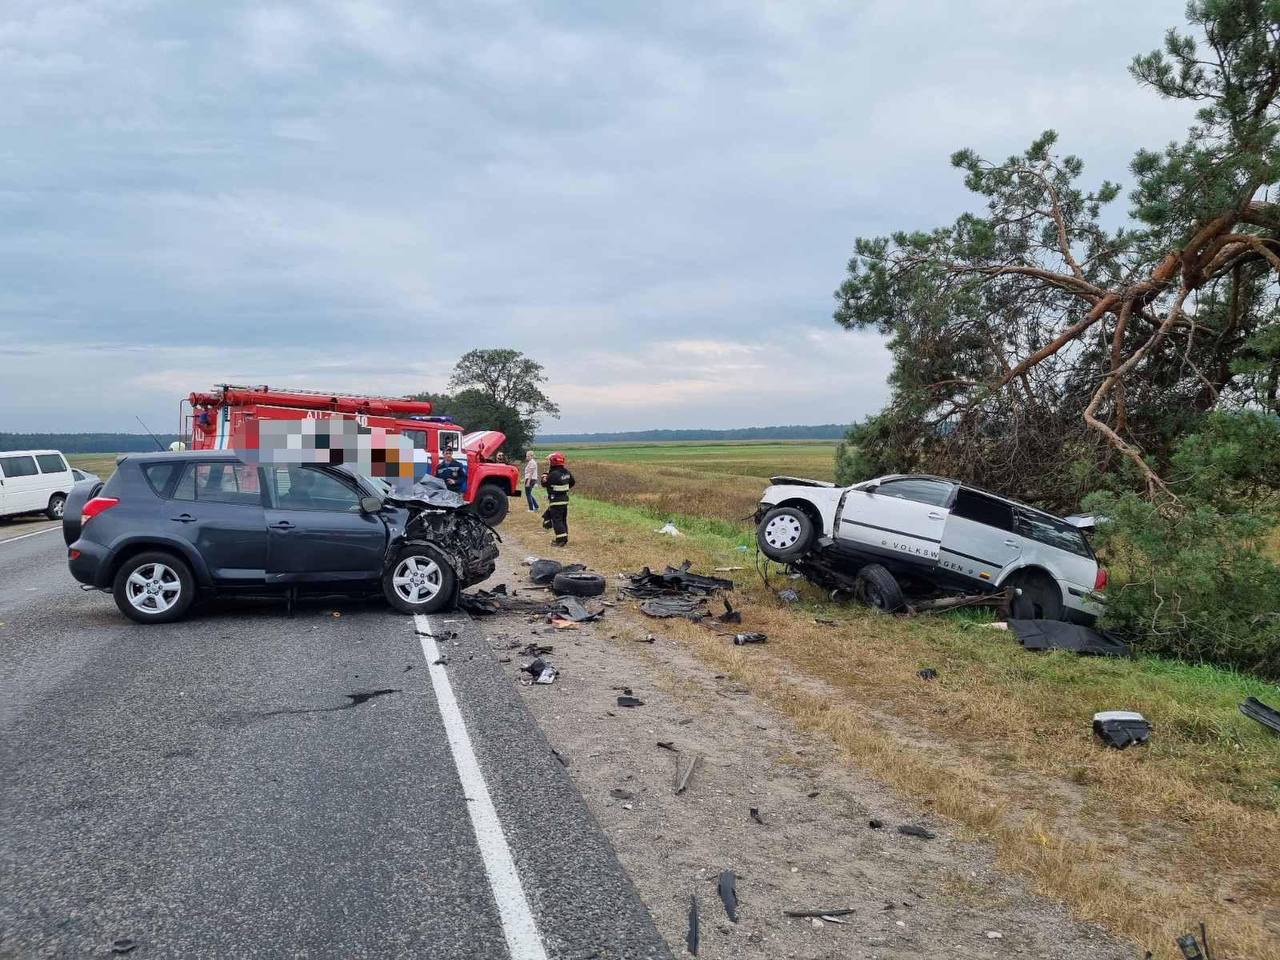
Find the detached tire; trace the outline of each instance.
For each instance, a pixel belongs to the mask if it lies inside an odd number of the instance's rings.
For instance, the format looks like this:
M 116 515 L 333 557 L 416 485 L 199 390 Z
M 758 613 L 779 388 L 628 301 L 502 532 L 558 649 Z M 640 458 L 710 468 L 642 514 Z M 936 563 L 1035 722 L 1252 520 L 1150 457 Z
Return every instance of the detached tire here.
M 1056 582 L 1047 574 L 1033 573 L 1014 575 L 1009 585 L 1018 590 L 1009 603 L 1009 617 L 1013 619 L 1028 619 L 1061 620 L 1065 619 L 1065 609 L 1060 590 Z
M 439 612 L 452 602 L 456 593 L 457 579 L 456 573 L 450 564 L 438 550 L 428 545 L 409 545 L 402 549 L 384 573 L 382 579 L 383 592 L 390 605 L 400 612 L 408 614 L 427 614 Z
M 603 576 L 593 573 L 576 571 L 557 573 L 552 581 L 552 589 L 555 594 L 582 597 L 591 597 L 598 596 L 604 593 L 606 584 Z
M 186 562 L 175 555 L 164 551 L 147 551 L 128 558 L 117 571 L 113 583 L 113 595 L 118 609 L 130 619 L 143 624 L 166 623 L 182 619 L 195 599 L 195 583 L 190 569 Z
M 774 508 L 765 514 L 757 527 L 757 543 L 761 552 L 770 559 L 782 563 L 789 563 L 802 557 L 809 552 L 815 536 L 815 529 L 812 519 L 800 508 L 783 506 Z
M 856 579 L 856 591 L 858 599 L 874 609 L 887 613 L 895 612 L 905 606 L 905 598 L 898 582 L 891 572 L 880 564 L 867 564 L 858 571 Z
M 482 485 L 473 504 L 473 508 L 480 519 L 491 527 L 499 525 L 507 516 L 509 509 L 509 498 L 505 490 L 496 484 L 488 483 Z
M 61 520 L 65 511 L 66 496 L 60 493 L 55 493 L 50 499 L 45 513 L 49 520 Z

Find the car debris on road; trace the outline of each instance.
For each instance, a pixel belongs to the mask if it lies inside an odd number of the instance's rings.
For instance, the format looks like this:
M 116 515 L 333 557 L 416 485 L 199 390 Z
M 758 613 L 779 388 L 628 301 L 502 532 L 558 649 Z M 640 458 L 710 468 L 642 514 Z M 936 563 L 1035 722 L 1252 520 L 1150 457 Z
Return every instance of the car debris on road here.
M 1152 730 L 1150 723 L 1139 713 L 1131 711 L 1114 710 L 1096 713 L 1093 718 L 1092 728 L 1095 734 L 1110 748 L 1123 750 L 1132 745 L 1142 745 L 1149 741 Z
M 1250 696 L 1239 707 L 1240 712 L 1245 716 L 1263 725 L 1275 733 L 1280 734 L 1280 712 L 1268 706 L 1257 698 Z

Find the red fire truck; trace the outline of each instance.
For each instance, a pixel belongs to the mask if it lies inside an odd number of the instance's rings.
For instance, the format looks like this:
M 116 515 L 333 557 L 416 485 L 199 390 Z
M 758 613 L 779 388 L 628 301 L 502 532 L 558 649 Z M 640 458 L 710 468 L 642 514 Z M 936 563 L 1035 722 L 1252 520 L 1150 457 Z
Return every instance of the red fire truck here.
M 431 403 L 391 397 L 350 395 L 300 390 L 274 390 L 266 386 L 219 385 L 208 392 L 193 392 L 183 403 L 191 408 L 182 410 L 182 433 L 192 449 L 251 449 L 257 447 L 257 423 L 263 420 L 352 419 L 362 427 L 381 428 L 410 440 L 415 452 L 415 477 L 435 471 L 445 450 L 452 450 L 456 458 L 466 458 L 467 478 L 465 498 L 491 527 L 503 521 L 508 511 L 508 498 L 520 494 L 518 472 L 514 466 L 492 460 L 506 438 L 500 431 L 466 432 L 449 418 L 433 416 Z

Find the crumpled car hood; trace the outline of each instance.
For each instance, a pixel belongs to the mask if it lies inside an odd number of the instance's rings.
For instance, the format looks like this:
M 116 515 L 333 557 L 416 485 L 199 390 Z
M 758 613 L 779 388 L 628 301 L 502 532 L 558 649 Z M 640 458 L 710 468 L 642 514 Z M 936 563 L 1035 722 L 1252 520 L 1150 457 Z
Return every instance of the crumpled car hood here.
M 406 507 L 409 516 L 403 530 L 389 541 L 384 560 L 384 569 L 392 565 L 402 548 L 408 545 L 430 545 L 443 553 L 457 574 L 458 588 L 463 589 L 484 581 L 495 572 L 499 539 L 495 531 L 469 510 L 430 505 L 420 498 L 389 497 L 385 500 Z M 461 502 L 461 497 L 445 489 L 444 494 Z
M 431 476 L 424 476 L 407 489 L 403 490 L 394 489 L 384 497 L 384 501 L 407 508 L 461 509 L 467 505 L 462 495 L 447 488 L 443 481 Z

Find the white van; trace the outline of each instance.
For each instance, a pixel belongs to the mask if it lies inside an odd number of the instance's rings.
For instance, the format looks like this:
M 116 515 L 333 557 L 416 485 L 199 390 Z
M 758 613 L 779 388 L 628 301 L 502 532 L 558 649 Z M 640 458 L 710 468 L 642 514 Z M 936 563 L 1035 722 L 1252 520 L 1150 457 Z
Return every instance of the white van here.
M 67 495 L 75 482 L 71 469 L 61 452 L 54 450 L 32 450 L 28 451 L 0 451 L 0 516 L 37 512 L 44 512 L 51 520 L 61 519 Z

